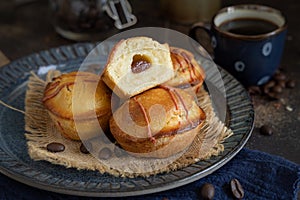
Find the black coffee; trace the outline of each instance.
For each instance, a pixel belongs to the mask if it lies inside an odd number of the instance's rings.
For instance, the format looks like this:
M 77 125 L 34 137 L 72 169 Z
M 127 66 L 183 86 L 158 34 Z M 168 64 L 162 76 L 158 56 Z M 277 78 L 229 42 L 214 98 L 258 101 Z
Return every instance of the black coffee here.
M 224 31 L 225 31 L 236 34 L 243 35 L 258 35 L 268 33 L 273 31 L 277 29 L 278 27 L 277 25 L 269 21 L 264 20 L 260 19 L 250 18 L 238 18 L 240 19 L 229 20 L 231 21 L 226 21 L 221 24 L 219 28 Z

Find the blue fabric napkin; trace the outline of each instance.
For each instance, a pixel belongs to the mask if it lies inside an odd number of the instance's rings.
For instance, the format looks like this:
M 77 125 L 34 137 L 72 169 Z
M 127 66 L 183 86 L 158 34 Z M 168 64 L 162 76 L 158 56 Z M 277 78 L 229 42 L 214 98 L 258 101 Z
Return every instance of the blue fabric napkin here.
M 297 200 L 297 195 L 299 191 L 300 183 L 300 165 L 291 162 L 280 157 L 267 154 L 259 151 L 251 150 L 244 148 L 229 162 L 224 166 L 210 175 L 190 184 L 170 190 L 158 193 L 133 197 L 121 198 L 123 199 L 154 200 L 161 200 L 164 198 L 171 200 L 179 200 L 184 199 L 188 200 L 201 199 L 199 193 L 201 186 L 205 183 L 212 183 L 215 187 L 215 200 L 220 200 L 233 199 L 230 189 L 229 181 L 234 178 L 239 180 L 245 192 L 244 199 L 267 200 Z M 55 199 L 68 200 L 91 199 L 87 197 L 72 196 L 45 191 L 34 188 L 15 181 L 3 175 L 0 175 L 0 200 L 13 199 L 37 199 L 50 200 Z M 115 199 L 121 199 L 119 198 L 112 198 Z

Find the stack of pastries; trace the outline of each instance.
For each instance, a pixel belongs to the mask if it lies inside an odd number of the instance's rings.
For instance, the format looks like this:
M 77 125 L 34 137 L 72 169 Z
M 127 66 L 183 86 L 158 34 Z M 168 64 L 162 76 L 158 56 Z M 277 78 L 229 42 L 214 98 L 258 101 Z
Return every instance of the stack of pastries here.
M 204 112 L 198 105 L 190 91 L 199 92 L 205 77 L 204 71 L 194 58 L 193 54 L 186 50 L 159 43 L 148 37 L 134 37 L 118 42 L 111 52 L 103 72 L 100 76 L 86 72 L 73 72 L 56 78 L 46 86 L 43 102 L 56 126 L 63 136 L 75 140 L 94 137 L 95 121 L 100 125 L 106 134 L 111 134 L 122 148 L 133 155 L 141 157 L 167 158 L 188 148 L 200 130 L 206 117 Z M 121 102 L 112 114 L 112 94 L 116 94 Z M 78 116 L 79 114 L 80 137 L 78 137 L 77 120 L 73 119 L 75 109 Z M 76 97 L 79 93 L 81 100 L 72 101 L 72 95 Z M 74 88 L 74 77 L 78 77 L 75 82 L 82 86 Z M 90 118 L 91 112 L 98 117 Z M 81 104 L 72 105 L 76 102 Z

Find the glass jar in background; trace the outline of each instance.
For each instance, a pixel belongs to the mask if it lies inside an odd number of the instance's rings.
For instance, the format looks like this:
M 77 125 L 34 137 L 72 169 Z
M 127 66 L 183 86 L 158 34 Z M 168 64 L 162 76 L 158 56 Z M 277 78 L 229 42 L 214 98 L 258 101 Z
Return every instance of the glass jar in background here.
M 161 10 L 166 17 L 175 22 L 185 24 L 192 24 L 200 21 L 206 23 L 210 22 L 213 16 L 221 7 L 221 0 L 184 0 L 186 1 L 178 0 L 160 0 L 161 8 Z
M 127 0 L 50 0 L 50 8 L 52 12 L 52 17 L 53 25 L 57 33 L 66 38 L 77 41 L 87 41 L 103 39 L 112 35 L 116 33 L 120 30 L 134 25 L 137 21 L 136 17 L 132 14 L 132 10 L 130 5 Z

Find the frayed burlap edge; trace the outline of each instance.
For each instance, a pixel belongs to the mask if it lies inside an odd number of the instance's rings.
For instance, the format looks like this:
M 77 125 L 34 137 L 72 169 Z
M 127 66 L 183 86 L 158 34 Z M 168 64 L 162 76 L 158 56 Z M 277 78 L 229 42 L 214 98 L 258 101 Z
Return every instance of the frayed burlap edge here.
M 222 123 L 215 114 L 213 110 L 209 95 L 203 88 L 197 95 L 198 101 L 200 106 L 205 112 L 207 117 L 201 130 L 190 147 L 178 157 L 174 156 L 173 158 L 161 159 L 138 158 L 128 155 L 124 158 L 110 159 L 119 163 L 126 162 L 128 163 L 114 168 L 107 162 L 101 162 L 90 154 L 84 154 L 79 151 L 81 142 L 73 141 L 67 139 L 61 136 L 53 124 L 47 112 L 42 103 L 43 93 L 46 83 L 61 73 L 57 71 L 52 71 L 48 73 L 46 82 L 34 74 L 29 79 L 25 102 L 25 125 L 28 153 L 33 160 L 43 160 L 48 161 L 54 164 L 62 165 L 68 168 L 73 168 L 89 170 L 97 170 L 101 173 L 108 173 L 115 176 L 130 177 L 144 176 L 145 177 L 159 173 L 175 170 L 182 168 L 199 161 L 204 160 L 217 155 L 225 149 L 222 142 L 234 133 Z M 54 153 L 47 151 L 46 146 L 52 142 L 59 142 L 64 144 L 66 148 L 64 152 Z M 110 149 L 109 145 L 101 144 L 101 148 L 108 146 Z

